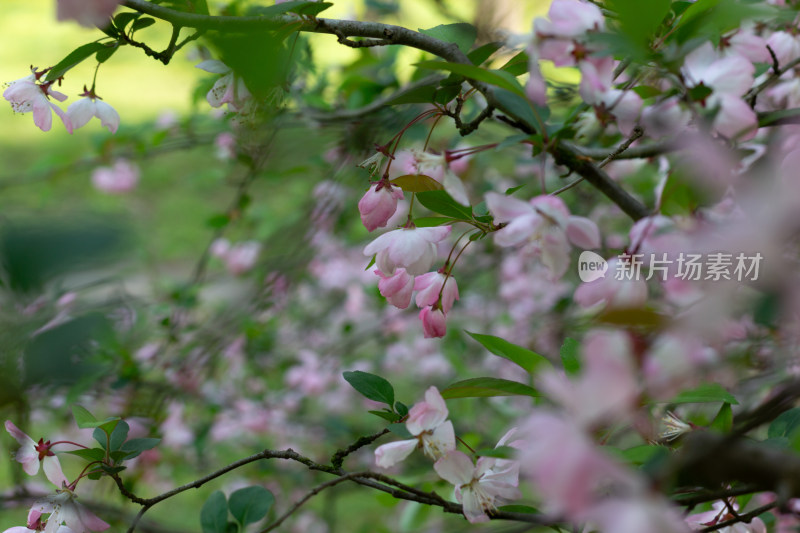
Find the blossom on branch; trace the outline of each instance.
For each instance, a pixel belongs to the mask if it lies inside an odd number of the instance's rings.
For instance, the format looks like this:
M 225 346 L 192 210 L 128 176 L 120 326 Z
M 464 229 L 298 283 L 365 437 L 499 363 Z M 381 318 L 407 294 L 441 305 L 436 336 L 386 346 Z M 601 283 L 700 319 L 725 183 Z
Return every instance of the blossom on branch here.
M 403 199 L 403 191 L 398 187 L 393 187 L 388 180 L 382 180 L 371 186 L 358 203 L 358 207 L 363 224 L 370 232 L 380 227 L 385 227 L 390 218 L 394 215 L 397 209 L 398 201 Z
M 39 440 L 38 443 L 14 425 L 10 420 L 5 421 L 5 427 L 8 432 L 21 446 L 15 455 L 15 460 L 22 464 L 24 472 L 32 476 L 37 474 L 41 463 L 42 468 L 48 480 L 58 487 L 67 481 L 62 470 L 58 459 L 51 449 L 50 441 Z
M 452 424 L 447 418 L 449 413 L 443 398 L 436 387 L 431 386 L 426 392 L 424 401 L 416 403 L 410 410 L 406 424 L 406 428 L 415 438 L 382 445 L 375 450 L 376 464 L 381 467 L 388 468 L 405 459 L 415 448 L 421 448 L 428 457 L 436 459 L 455 449 L 455 436 Z
M 49 131 L 52 126 L 52 113 L 55 112 L 61 119 L 70 134 L 73 130 L 71 120 L 63 110 L 50 101 L 50 97 L 62 102 L 67 99 L 66 95 L 53 89 L 54 81 L 38 83 L 38 79 L 46 72 L 39 72 L 34 68 L 32 74 L 24 78 L 11 82 L 3 93 L 3 97 L 10 103 L 14 112 L 25 113 L 32 111 L 35 125 L 43 131 Z
M 93 90 L 87 90 L 84 86 L 84 93 L 80 95 L 85 98 L 72 103 L 68 108 L 66 113 L 72 124 L 73 129 L 77 129 L 85 125 L 92 117 L 96 117 L 101 121 L 101 125 L 107 127 L 112 134 L 117 132 L 120 120 L 119 115 L 113 107 L 103 101 L 95 94 Z
M 245 103 L 251 99 L 251 94 L 247 88 L 242 78 L 234 73 L 232 69 L 219 60 L 206 60 L 196 65 L 196 67 L 207 72 L 215 74 L 222 74 L 223 76 L 216 81 L 211 89 L 207 94 L 207 100 L 212 107 L 219 108 L 224 104 L 228 104 L 228 109 L 236 112 L 240 111 L 244 107 Z

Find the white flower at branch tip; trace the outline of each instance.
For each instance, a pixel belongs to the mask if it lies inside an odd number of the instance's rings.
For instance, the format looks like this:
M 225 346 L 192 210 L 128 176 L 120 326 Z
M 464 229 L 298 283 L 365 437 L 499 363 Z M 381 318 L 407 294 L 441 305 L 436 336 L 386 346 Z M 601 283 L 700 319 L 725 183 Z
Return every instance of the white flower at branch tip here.
M 227 103 L 229 110 L 240 111 L 244 105 L 251 97 L 251 95 L 242 78 L 236 75 L 232 69 L 219 60 L 206 60 L 195 66 L 207 72 L 224 75 L 216 81 L 211 89 L 207 94 L 207 100 L 212 107 L 218 108 Z
M 388 468 L 405 459 L 414 449 L 421 447 L 426 456 L 436 459 L 455 449 L 455 436 L 452 422 L 446 420 L 449 413 L 443 398 L 436 387 L 431 386 L 425 393 L 425 400 L 414 405 L 410 410 L 406 424 L 406 428 L 416 438 L 384 444 L 375 450 L 376 464 L 383 468 Z
M 465 516 L 471 523 L 484 522 L 489 520 L 487 513 L 494 511 L 499 500 L 512 500 L 519 497 L 521 492 L 517 489 L 519 468 L 518 463 L 501 470 L 495 470 L 496 463 L 494 458 L 480 457 L 475 465 L 467 455 L 462 452 L 454 450 L 441 458 L 434 464 L 434 468 L 440 477 L 456 486 L 455 491 L 457 500 L 463 505 L 463 512 Z
M 45 441 L 41 438 L 38 443 L 14 425 L 10 420 L 5 421 L 5 427 L 8 432 L 20 445 L 20 449 L 16 452 L 15 459 L 17 462 L 21 463 L 25 472 L 32 476 L 37 474 L 41 465 L 46 477 L 55 485 L 60 488 L 67 480 L 63 473 L 60 463 L 57 457 L 50 449 L 50 441 Z
M 77 129 L 87 124 L 92 117 L 97 117 L 101 122 L 102 126 L 107 127 L 112 134 L 117 132 L 120 121 L 119 115 L 113 107 L 106 103 L 91 90 L 87 90 L 84 86 L 84 93 L 79 96 L 85 97 L 73 103 L 67 108 L 66 114 L 70 118 L 73 129 Z
M 50 101 L 50 97 L 62 102 L 67 99 L 66 95 L 57 91 L 52 88 L 54 81 L 42 83 L 36 82 L 45 72 L 39 72 L 34 68 L 32 74 L 21 79 L 9 83 L 2 96 L 10 103 L 14 112 L 25 114 L 32 111 L 35 125 L 43 131 L 49 131 L 52 126 L 52 113 L 55 112 L 62 120 L 68 132 L 72 133 L 73 128 L 71 121 L 64 111 Z
M 122 0 L 56 0 L 57 8 L 57 20 L 61 21 L 68 20 L 76 20 L 81 26 L 92 27 L 96 26 L 103 27 L 108 25 L 110 18 Z

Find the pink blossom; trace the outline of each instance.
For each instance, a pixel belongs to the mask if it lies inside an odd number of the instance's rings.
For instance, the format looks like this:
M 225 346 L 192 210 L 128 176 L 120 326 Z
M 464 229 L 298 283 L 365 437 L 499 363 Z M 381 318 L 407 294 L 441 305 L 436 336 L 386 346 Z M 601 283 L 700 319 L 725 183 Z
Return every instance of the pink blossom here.
M 428 306 L 422 309 L 419 314 L 419 318 L 422 322 L 424 335 L 425 338 L 437 338 L 444 337 L 446 333 L 446 315 L 441 309 Z
M 608 261 L 608 269 L 604 276 L 589 282 L 584 282 L 575 290 L 573 298 L 581 307 L 588 308 L 602 303 L 605 308 L 615 309 L 636 308 L 644 306 L 648 298 L 647 282 L 641 277 L 637 277 L 618 279 L 615 274 L 618 268 L 619 259 L 615 257 Z
M 135 188 L 139 181 L 140 174 L 137 166 L 126 160 L 122 159 L 118 159 L 112 167 L 98 167 L 92 172 L 91 179 L 93 186 L 100 191 L 111 194 L 119 194 L 131 191 Z
M 440 477 L 456 486 L 455 492 L 457 500 L 463 505 L 463 512 L 466 518 L 472 523 L 484 522 L 489 520 L 487 513 L 495 510 L 497 503 L 503 500 L 512 500 L 520 497 L 520 493 L 517 488 L 519 465 L 514 462 L 514 466 L 498 471 L 494 469 L 497 460 L 487 457 L 480 457 L 476 464 L 464 453 L 454 450 L 442 457 L 434 464 L 434 468 Z
M 688 529 L 681 519 L 679 512 L 662 499 L 644 494 L 639 494 L 628 498 L 612 498 L 603 501 L 591 509 L 586 515 L 584 519 L 597 525 L 600 531 L 618 533 L 688 533 Z
M 439 301 L 441 295 L 441 307 L 444 314 L 448 313 L 459 296 L 456 281 L 453 276 L 447 276 L 440 272 L 430 272 L 416 277 L 414 283 L 414 290 L 418 291 L 415 301 L 418 307 L 434 306 Z
M 527 96 L 531 101 L 540 106 L 545 106 L 547 98 L 547 86 L 539 66 L 539 59 L 537 49 L 533 46 L 528 47 L 529 63 L 529 71 L 530 75 L 525 87 Z
M 56 0 L 57 4 L 57 20 L 61 21 L 68 20 L 76 20 L 81 26 L 92 27 L 96 26 L 103 27 L 108 25 L 111 17 L 122 0 Z
M 224 261 L 228 270 L 231 274 L 238 275 L 244 274 L 254 267 L 261 249 L 260 243 L 255 241 L 248 241 L 234 244 L 228 251 L 225 256 Z
M 447 237 L 451 230 L 451 225 L 441 227 L 417 228 L 404 228 L 391 231 L 378 237 L 366 246 L 363 253 L 367 256 L 376 255 L 376 263 L 381 272 L 388 275 L 393 274 L 397 268 L 405 268 L 410 275 L 420 275 L 428 271 L 436 258 L 437 252 L 435 244 Z
M 779 67 L 784 67 L 792 61 L 800 57 L 800 39 L 795 35 L 782 31 L 778 31 L 770 34 L 770 36 L 767 40 L 766 44 L 770 46 L 775 53 Z
M 689 110 L 682 107 L 680 100 L 676 97 L 672 97 L 645 108 L 642 112 L 641 119 L 641 123 L 648 136 L 655 139 L 674 135 L 688 128 L 691 118 L 691 114 Z
M 53 89 L 54 82 L 36 83 L 40 76 L 44 74 L 33 69 L 33 74 L 10 83 L 3 93 L 3 97 L 10 103 L 14 112 L 23 113 L 33 111 L 34 124 L 43 131 L 49 131 L 52 126 L 52 112 L 56 113 L 61 119 L 70 134 L 74 130 L 70 119 L 64 111 L 50 101 L 50 97 L 60 101 L 66 100 L 68 96 Z
M 412 294 L 415 284 L 414 276 L 409 275 L 404 268 L 398 268 L 393 275 L 385 275 L 378 268 L 374 271 L 380 278 L 378 286 L 381 295 L 385 297 L 390 304 L 400 309 L 406 309 L 410 303 Z
M 216 157 L 221 160 L 226 160 L 233 159 L 236 155 L 236 139 L 232 133 L 228 132 L 223 132 L 215 137 L 214 144 L 216 148 Z
M 605 21 L 603 14 L 597 6 L 591 3 L 579 0 L 555 0 L 551 3 L 548 13 L 548 19 L 537 18 L 535 22 L 535 30 L 537 34 L 560 37 L 582 37 L 587 31 L 598 30 L 603 30 Z
M 527 202 L 505 195 L 489 192 L 486 196 L 486 203 L 496 222 L 507 224 L 495 233 L 495 242 L 501 246 L 513 246 L 528 243 L 541 255 L 542 262 L 549 270 L 554 280 L 562 277 L 566 270 L 569 262 L 570 242 L 583 248 L 595 248 L 600 246 L 599 230 L 594 222 L 586 218 L 570 215 L 566 206 L 560 198 L 544 195 L 536 197 Z
M 215 74 L 222 74 L 223 76 L 217 80 L 212 88 L 207 95 L 207 100 L 212 107 L 218 108 L 227 103 L 229 109 L 235 111 L 240 111 L 244 105 L 251 97 L 251 95 L 245 84 L 243 79 L 235 74 L 227 65 L 218 60 L 207 60 L 196 65 L 196 68 Z
M 690 515 L 685 518 L 685 522 L 694 530 L 702 530 L 709 526 L 713 526 L 721 522 L 726 521 L 735 517 L 730 511 L 728 505 L 722 501 L 717 501 L 712 504 L 712 509 L 707 511 Z M 719 529 L 718 531 L 722 533 L 767 533 L 766 525 L 758 518 L 754 518 L 749 524 L 741 522 L 736 524 Z M 739 507 L 734 498 L 729 504 L 734 512 L 738 512 Z
M 385 227 L 389 219 L 393 216 L 397 209 L 398 200 L 403 200 L 403 191 L 398 187 L 394 187 L 387 181 L 381 181 L 372 185 L 358 203 L 358 208 L 361 215 L 361 219 L 364 225 L 370 232 L 379 227 Z
M 34 503 L 31 509 L 44 514 L 49 513 L 45 533 L 55 532 L 63 524 L 75 533 L 84 533 L 88 531 L 103 531 L 109 528 L 110 526 L 84 506 L 76 501 L 76 495 L 69 489 L 58 490 L 55 496 L 51 496 L 44 500 Z
M 109 131 L 113 134 L 117 131 L 120 122 L 120 118 L 115 109 L 103 101 L 91 91 L 86 91 L 81 96 L 85 97 L 73 103 L 68 108 L 66 114 L 69 118 L 72 124 L 73 129 L 77 129 L 85 125 L 93 117 L 97 117 L 101 122 L 102 126 L 108 127 Z
M 32 476 L 37 474 L 41 463 L 43 471 L 50 482 L 60 489 L 67 480 L 62 470 L 58 459 L 52 451 L 50 441 L 45 441 L 41 438 L 38 443 L 15 426 L 10 420 L 5 421 L 5 428 L 11 435 L 21 446 L 15 456 L 15 460 L 22 464 L 24 472 Z
M 416 438 L 386 444 L 379 447 L 375 450 L 376 464 L 381 467 L 388 468 L 405 459 L 417 447 L 422 448 L 426 456 L 436 459 L 455 449 L 455 437 L 452 424 L 447 418 L 449 413 L 443 398 L 436 387 L 431 386 L 425 393 L 425 400 L 417 403 L 410 409 L 405 428 Z

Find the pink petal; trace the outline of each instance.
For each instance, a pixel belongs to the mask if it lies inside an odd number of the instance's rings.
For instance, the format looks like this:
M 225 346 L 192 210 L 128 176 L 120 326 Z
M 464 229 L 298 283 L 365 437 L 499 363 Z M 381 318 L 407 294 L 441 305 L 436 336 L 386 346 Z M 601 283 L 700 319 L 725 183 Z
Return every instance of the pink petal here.
M 434 469 L 441 478 L 456 486 L 464 485 L 470 483 L 472 480 L 475 469 L 473 462 L 467 455 L 459 451 L 452 451 L 435 462 Z
M 410 455 L 413 450 L 417 447 L 418 443 L 416 439 L 407 440 L 394 442 L 382 445 L 375 450 L 376 465 L 383 468 L 390 468 Z
M 533 214 L 533 209 L 529 203 L 523 201 L 507 195 L 503 195 L 492 192 L 486 193 L 486 203 L 489 210 L 497 223 L 509 222 L 516 218 Z
M 566 233 L 570 241 L 575 245 L 582 248 L 587 249 L 599 248 L 601 243 L 599 230 L 596 224 L 590 219 L 573 215 L 569 217 L 567 224 Z

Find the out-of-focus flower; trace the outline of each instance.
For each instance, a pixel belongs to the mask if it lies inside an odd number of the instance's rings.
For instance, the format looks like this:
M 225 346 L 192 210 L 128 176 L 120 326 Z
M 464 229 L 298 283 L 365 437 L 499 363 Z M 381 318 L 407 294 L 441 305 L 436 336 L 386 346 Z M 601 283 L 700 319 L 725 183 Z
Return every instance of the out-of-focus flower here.
M 690 515 L 685 518 L 686 523 L 694 530 L 701 530 L 736 517 L 731 511 L 731 508 L 734 513 L 738 512 L 738 505 L 734 500 L 727 504 L 722 501 L 717 501 L 712 504 L 712 510 L 707 511 Z M 720 533 L 767 533 L 766 525 L 759 518 L 755 518 L 749 523 L 739 523 L 719 529 Z
M 243 79 L 235 74 L 232 69 L 219 60 L 207 60 L 196 65 L 196 68 L 215 74 L 222 74 L 223 76 L 216 81 L 212 88 L 207 94 L 207 100 L 212 107 L 216 108 L 220 107 L 224 104 L 228 104 L 229 109 L 235 111 L 240 111 L 244 105 L 251 97 L 251 95 L 245 84 Z
M 87 90 L 84 86 L 84 93 L 79 96 L 85 97 L 73 103 L 68 107 L 66 114 L 69 118 L 72 124 L 73 129 L 77 129 L 85 125 L 93 117 L 100 119 L 102 126 L 108 127 L 109 131 L 113 134 L 117 131 L 120 121 L 119 115 L 113 107 L 102 101 L 93 91 Z
M 59 489 L 56 494 L 34 504 L 31 509 L 44 514 L 49 513 L 45 533 L 55 532 L 63 524 L 75 533 L 84 533 L 90 531 L 103 531 L 109 528 L 110 526 L 84 506 L 76 501 L 76 496 L 70 489 Z
M 216 157 L 221 160 L 226 160 L 233 159 L 236 155 L 236 140 L 232 133 L 228 132 L 223 132 L 215 137 L 214 144 L 216 148 Z
M 118 159 L 112 167 L 98 167 L 92 172 L 91 179 L 93 186 L 100 191 L 111 194 L 119 194 L 131 191 L 135 188 L 139 181 L 140 174 L 137 166 L 126 160 L 122 159 Z
M 221 238 L 216 240 L 211 244 L 210 251 L 212 255 L 221 259 L 230 273 L 236 275 L 240 275 L 246 273 L 254 267 L 261 249 L 261 244 L 256 241 L 246 241 L 232 245 L 227 239 Z
M 505 195 L 489 192 L 486 196 L 486 203 L 496 222 L 507 224 L 495 233 L 495 241 L 501 246 L 513 246 L 528 243 L 541 255 L 542 262 L 550 271 L 553 279 L 559 279 L 566 271 L 569 261 L 570 242 L 583 248 L 595 248 L 600 246 L 600 237 L 599 230 L 594 222 L 586 218 L 570 215 L 566 205 L 557 197 L 542 195 L 534 198 L 527 202 Z
M 403 199 L 403 191 L 398 187 L 393 187 L 388 180 L 383 180 L 372 185 L 358 203 L 358 207 L 361 217 L 362 222 L 369 232 L 379 227 L 385 227 L 387 223 L 397 210 L 398 201 Z
M 109 24 L 109 20 L 122 0 L 56 0 L 57 8 L 57 20 L 61 21 L 68 20 L 76 20 L 81 26 L 92 27 L 96 26 L 103 27 Z
M 619 270 L 618 264 L 620 259 L 615 257 L 608 261 L 608 268 L 604 276 L 589 282 L 584 282 L 575 290 L 573 298 L 581 307 L 588 308 L 602 303 L 604 307 L 614 309 L 637 308 L 644 306 L 648 296 L 647 282 L 641 277 L 631 276 L 631 280 L 627 278 L 618 279 L 616 274 Z
M 376 464 L 381 467 L 388 468 L 405 459 L 415 448 L 420 447 L 427 456 L 433 459 L 437 459 L 455 449 L 455 437 L 452 423 L 447 419 L 448 411 L 444 400 L 436 387 L 430 387 L 425 394 L 425 400 L 417 403 L 410 409 L 406 427 L 415 438 L 407 440 L 394 442 L 382 445 L 375 450 Z
M 455 450 L 441 458 L 434 464 L 434 468 L 440 477 L 456 486 L 455 491 L 457 500 L 463 504 L 463 511 L 466 518 L 472 523 L 484 522 L 489 520 L 487 513 L 496 509 L 496 504 L 501 500 L 512 500 L 519 497 L 521 492 L 517 489 L 518 481 L 518 465 L 498 471 L 492 469 L 496 466 L 495 459 L 486 457 L 480 457 L 475 465 L 465 453 Z
M 62 470 L 58 459 L 51 449 L 50 441 L 45 441 L 41 438 L 38 443 L 14 425 L 10 420 L 5 421 L 5 427 L 8 432 L 21 446 L 14 457 L 17 462 L 21 463 L 25 472 L 30 475 L 35 475 L 39 472 L 40 463 L 46 476 L 56 487 L 61 488 L 63 483 L 67 481 Z

